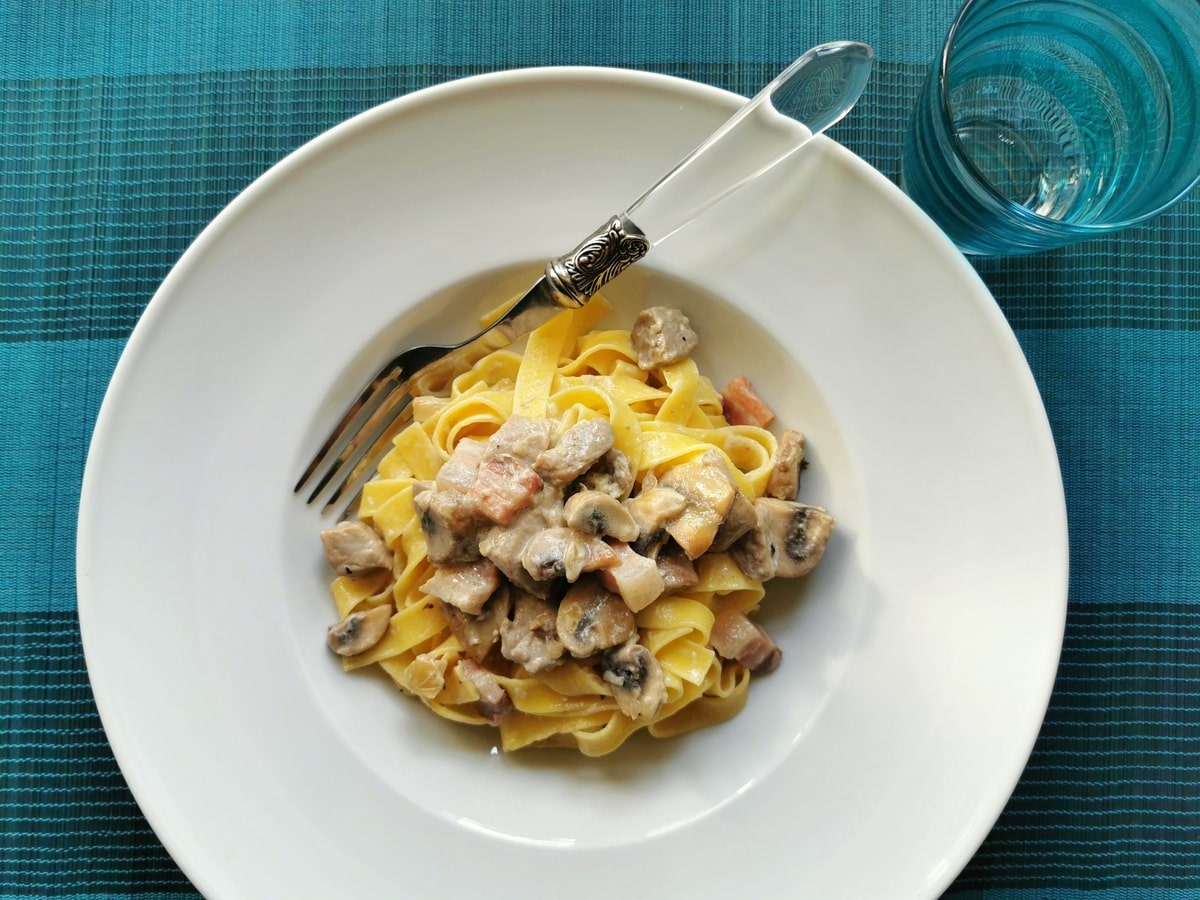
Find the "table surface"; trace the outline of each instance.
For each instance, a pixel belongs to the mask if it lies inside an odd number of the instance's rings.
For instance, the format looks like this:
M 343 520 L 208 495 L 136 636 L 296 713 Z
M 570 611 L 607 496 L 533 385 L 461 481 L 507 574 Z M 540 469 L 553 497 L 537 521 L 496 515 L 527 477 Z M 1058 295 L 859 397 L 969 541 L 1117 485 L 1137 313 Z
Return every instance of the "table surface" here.
M 0 897 L 188 897 L 196 894 L 142 818 L 119 772 L 96 713 L 79 642 L 73 554 L 80 481 L 95 415 L 125 340 L 158 284 L 202 227 L 245 186 L 286 153 L 348 116 L 403 93 L 470 74 L 543 64 L 601 64 L 663 72 L 750 94 L 804 47 L 850 37 L 874 45 L 879 63 L 863 103 L 832 135 L 894 179 L 905 117 L 957 4 L 943 0 L 516 0 L 512 2 L 395 0 L 197 0 L 190 2 L 19 0 L 0 7 L 0 477 L 0 539 L 5 565 L 0 590 Z M 976 262 L 1027 354 L 1053 427 L 1065 483 L 1071 538 L 1068 622 L 1059 674 L 1043 728 L 1023 777 L 989 837 L 946 895 L 957 898 L 1200 898 L 1200 553 L 1196 551 L 1200 470 L 1200 196 L 1140 228 L 1058 252 Z

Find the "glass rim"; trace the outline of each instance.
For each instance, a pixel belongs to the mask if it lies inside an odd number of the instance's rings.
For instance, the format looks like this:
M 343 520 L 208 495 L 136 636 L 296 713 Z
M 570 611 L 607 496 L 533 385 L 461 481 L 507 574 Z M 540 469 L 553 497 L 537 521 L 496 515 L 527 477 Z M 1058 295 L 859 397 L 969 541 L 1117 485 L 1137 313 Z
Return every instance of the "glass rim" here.
M 975 181 L 995 202 L 1007 209 L 1042 226 L 1066 232 L 1097 235 L 1112 232 L 1146 221 L 1162 214 L 1178 204 L 1200 184 L 1200 171 L 1176 194 L 1153 209 L 1136 216 L 1102 224 L 1066 222 L 1041 215 L 1005 197 L 975 163 L 967 151 L 953 125 L 954 120 L 949 94 L 949 67 L 954 44 L 969 15 L 977 8 L 995 0 L 964 0 L 951 23 L 941 47 L 936 74 L 936 84 L 939 107 L 955 150 L 955 155 L 968 170 Z

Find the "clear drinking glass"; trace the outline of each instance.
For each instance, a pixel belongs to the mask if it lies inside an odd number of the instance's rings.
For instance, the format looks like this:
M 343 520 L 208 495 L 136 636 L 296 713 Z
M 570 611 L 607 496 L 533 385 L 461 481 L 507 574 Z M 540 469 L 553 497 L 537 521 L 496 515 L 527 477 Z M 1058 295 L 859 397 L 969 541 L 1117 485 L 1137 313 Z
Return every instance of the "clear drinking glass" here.
M 941 55 L 932 68 L 912 116 L 902 158 L 902 186 L 964 252 L 978 254 L 1024 253 L 1062 246 L 1154 217 L 1180 200 L 1200 179 L 1200 0 L 967 0 L 952 24 Z

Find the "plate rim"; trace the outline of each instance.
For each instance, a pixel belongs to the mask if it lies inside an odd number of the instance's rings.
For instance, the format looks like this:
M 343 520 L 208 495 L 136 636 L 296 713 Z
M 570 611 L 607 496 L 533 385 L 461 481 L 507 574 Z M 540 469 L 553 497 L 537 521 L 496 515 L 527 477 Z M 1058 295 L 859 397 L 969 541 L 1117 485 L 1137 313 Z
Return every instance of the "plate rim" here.
M 89 561 L 92 549 L 97 471 L 113 446 L 109 422 L 145 344 L 152 337 L 180 282 L 185 282 L 193 265 L 235 220 L 298 167 L 323 154 L 325 148 L 383 121 L 482 87 L 573 80 L 589 83 L 622 84 L 636 91 L 655 86 L 704 101 L 730 105 L 746 99 L 732 92 L 677 76 L 623 67 L 569 65 L 516 68 L 472 75 L 417 90 L 366 109 L 304 142 L 259 174 L 200 230 L 153 294 L 123 348 L 104 395 L 88 446 L 77 517 L 76 558 L 77 611 L 83 652 L 93 696 L 111 750 L 141 812 L 173 860 L 199 890 L 209 879 L 194 863 L 187 849 L 187 835 L 169 824 L 169 811 L 160 809 L 153 796 L 152 778 L 131 767 L 133 753 L 123 742 L 117 721 L 119 700 L 92 678 L 96 656 L 95 626 L 90 624 L 97 613 L 91 587 Z M 975 283 L 990 302 L 979 305 L 994 335 L 1003 340 L 1012 371 L 1022 379 L 1021 395 L 1041 433 L 1039 439 L 1050 451 L 1041 460 L 1052 469 L 1058 488 L 1054 513 L 1061 527 L 1054 553 L 1061 562 L 1057 624 L 1056 653 L 1043 663 L 1048 673 L 1037 701 L 1039 713 L 1024 736 L 1012 770 L 1006 774 L 1004 796 L 995 809 L 978 816 L 966 830 L 970 850 L 944 872 L 938 884 L 929 884 L 933 897 L 941 893 L 962 870 L 989 834 L 1027 766 L 1049 707 L 1065 635 L 1069 571 L 1069 540 L 1065 493 L 1055 441 L 1035 379 L 1013 329 L 977 271 L 955 250 L 959 275 Z M 859 174 L 889 193 L 900 191 L 886 176 L 826 136 L 819 139 L 834 144 Z M 920 210 L 904 198 L 915 221 L 923 221 L 929 236 L 953 250 L 953 245 Z

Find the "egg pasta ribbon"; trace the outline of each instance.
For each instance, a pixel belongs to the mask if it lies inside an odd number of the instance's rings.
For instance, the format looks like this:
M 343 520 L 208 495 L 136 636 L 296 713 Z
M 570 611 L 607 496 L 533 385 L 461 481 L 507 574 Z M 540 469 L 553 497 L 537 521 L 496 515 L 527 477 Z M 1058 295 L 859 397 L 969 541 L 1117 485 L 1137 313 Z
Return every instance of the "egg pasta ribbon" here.
M 556 437 L 580 422 L 599 419 L 611 425 L 615 447 L 627 457 L 636 484 L 651 484 L 676 465 L 717 455 L 738 489 L 751 500 L 762 497 L 777 448 L 776 438 L 763 427 L 729 424 L 722 415 L 722 398 L 689 357 L 653 373 L 641 368 L 628 331 L 593 329 L 610 307 L 599 297 L 582 310 L 562 313 L 530 334 L 522 350 L 495 350 L 450 383 L 443 396 L 418 399 L 412 422 L 398 434 L 375 479 L 364 488 L 358 516 L 380 533 L 394 557 L 391 572 L 337 577 L 331 589 L 339 618 L 386 603 L 395 607 L 383 638 L 366 652 L 343 659 L 347 670 L 379 665 L 399 688 L 447 719 L 470 724 L 486 724 L 482 709 L 493 684 L 511 700 L 512 711 L 497 723 L 502 747 L 569 746 L 589 755 L 609 754 L 640 729 L 655 737 L 669 737 L 720 722 L 736 714 L 745 702 L 751 674 L 744 665 L 721 657 L 712 646 L 714 620 L 724 610 L 753 611 L 764 596 L 763 584 L 746 576 L 726 553 L 711 553 L 697 560 L 697 583 L 656 598 L 635 614 L 636 639 L 658 660 L 667 696 L 656 716 L 632 719 L 615 700 L 615 686 L 589 662 L 573 659 L 533 672 L 495 652 L 479 661 L 452 631 L 446 606 L 423 589 L 436 573 L 415 496 L 423 483 L 432 481 L 463 440 L 486 441 L 513 415 L 550 420 Z

